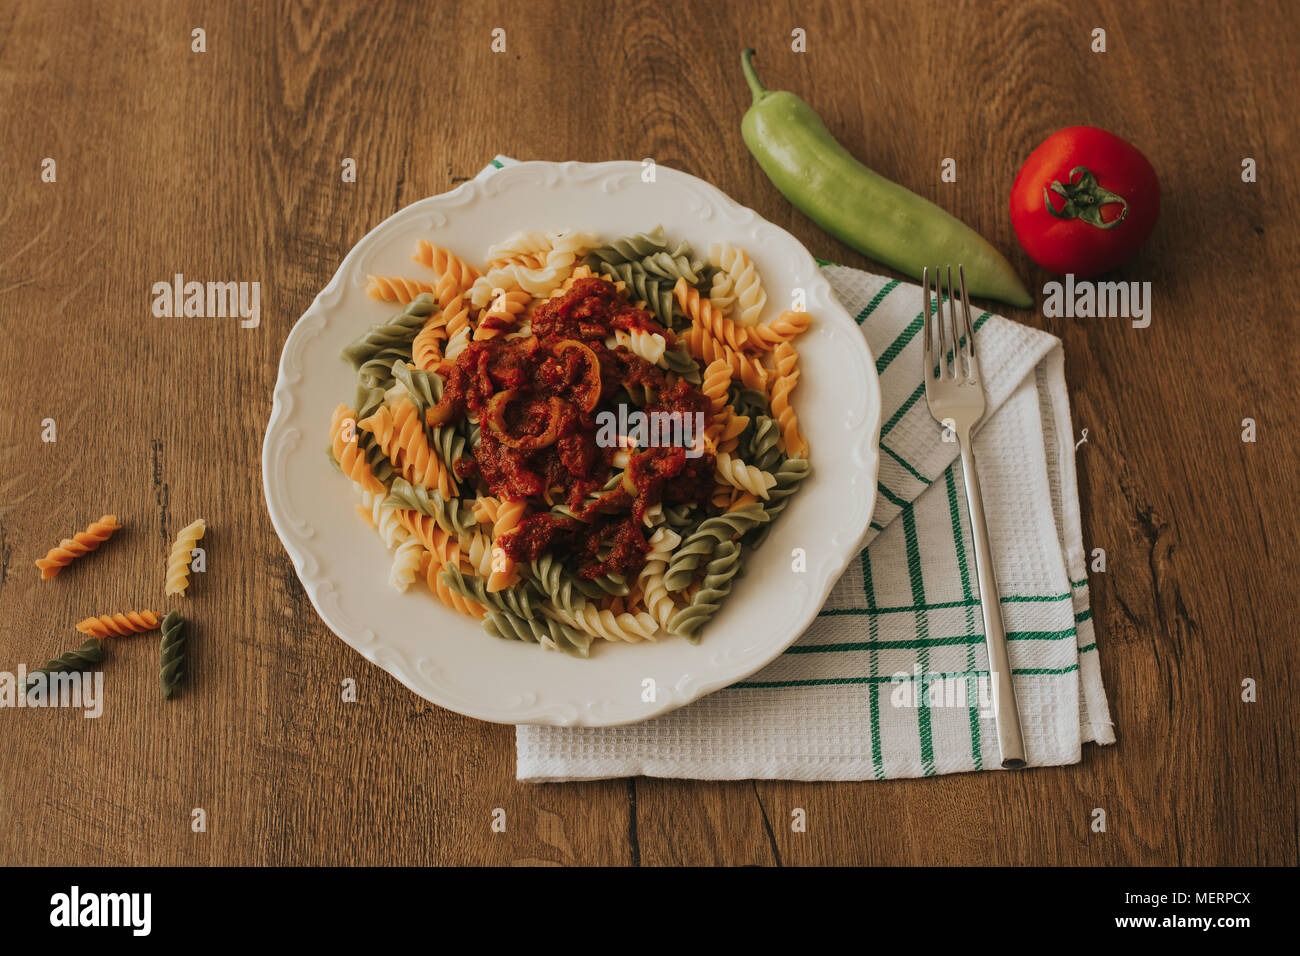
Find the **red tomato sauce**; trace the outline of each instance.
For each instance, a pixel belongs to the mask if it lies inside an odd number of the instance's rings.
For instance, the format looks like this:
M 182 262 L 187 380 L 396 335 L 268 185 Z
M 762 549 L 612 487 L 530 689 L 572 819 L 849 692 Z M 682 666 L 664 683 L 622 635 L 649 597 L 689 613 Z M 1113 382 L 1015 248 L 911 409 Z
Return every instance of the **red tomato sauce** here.
M 640 411 L 692 415 L 709 411 L 709 401 L 698 388 L 682 380 L 670 381 L 660 369 L 622 347 L 608 348 L 604 343 L 616 330 L 654 332 L 673 344 L 674 336 L 605 279 L 579 279 L 565 295 L 541 303 L 532 311 L 530 336 L 512 339 L 498 338 L 472 342 L 453 361 L 445 360 L 439 370 L 445 382 L 443 398 L 428 414 L 430 423 L 451 424 L 473 412 L 480 426 L 481 443 L 455 465 L 461 479 L 479 478 L 491 494 L 505 500 L 529 499 L 537 509 L 498 542 L 513 561 L 531 561 L 550 551 L 572 553 L 583 579 L 616 573 L 632 577 L 643 567 L 648 546 L 643 525 L 645 510 L 660 502 L 706 504 L 713 486 L 714 456 L 707 452 L 689 459 L 681 446 L 632 449 L 624 481 L 610 491 L 602 491 L 614 472 L 613 460 L 619 449 L 597 444 L 597 414 L 614 411 L 648 389 L 652 401 Z M 548 490 L 571 514 L 549 511 L 542 498 Z

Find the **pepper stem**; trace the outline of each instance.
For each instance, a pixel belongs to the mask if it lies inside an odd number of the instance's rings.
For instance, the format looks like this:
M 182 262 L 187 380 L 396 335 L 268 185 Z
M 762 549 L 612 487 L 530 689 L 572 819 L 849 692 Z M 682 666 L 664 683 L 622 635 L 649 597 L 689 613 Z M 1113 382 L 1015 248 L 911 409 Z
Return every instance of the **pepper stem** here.
M 747 82 L 751 90 L 754 103 L 758 102 L 764 94 L 768 92 L 759 79 L 752 63 L 752 58 L 755 54 L 755 49 L 747 48 L 742 51 L 742 67 Z

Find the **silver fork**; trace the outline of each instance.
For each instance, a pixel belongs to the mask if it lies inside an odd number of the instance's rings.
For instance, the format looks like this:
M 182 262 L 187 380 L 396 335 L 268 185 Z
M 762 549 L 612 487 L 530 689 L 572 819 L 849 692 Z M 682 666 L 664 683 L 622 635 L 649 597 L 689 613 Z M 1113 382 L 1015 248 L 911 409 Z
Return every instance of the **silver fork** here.
M 998 590 L 970 431 L 985 415 L 986 401 L 979 371 L 963 268 L 958 265 L 961 310 L 954 299 L 952 268 L 947 266 L 947 309 L 943 303 L 943 276 L 937 268 L 935 278 L 935 317 L 931 319 L 929 267 L 923 270 L 925 359 L 925 390 L 932 417 L 955 433 L 960 446 L 967 503 L 976 554 L 976 571 L 990 667 L 993 706 L 1002 767 L 1010 769 L 1026 766 L 1024 743 L 1010 667 Z

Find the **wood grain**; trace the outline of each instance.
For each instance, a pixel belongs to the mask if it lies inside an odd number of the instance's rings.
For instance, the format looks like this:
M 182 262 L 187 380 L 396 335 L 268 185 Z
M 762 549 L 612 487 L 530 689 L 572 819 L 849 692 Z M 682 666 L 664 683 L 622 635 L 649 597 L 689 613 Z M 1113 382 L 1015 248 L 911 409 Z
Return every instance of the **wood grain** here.
M 163 610 L 162 565 L 171 535 L 195 516 L 208 518 L 208 568 L 191 589 L 193 679 L 172 702 L 159 697 L 155 638 L 126 639 L 111 646 L 105 716 L 91 721 L 74 712 L 0 711 L 0 863 L 203 864 L 824 864 L 1297 864 L 1296 792 L 1296 473 L 1298 194 L 1293 96 L 1300 39 L 1283 3 L 935 2 L 710 4 L 670 0 L 605 4 L 93 4 L 23 0 L 0 8 L 0 320 L 0 396 L 0 670 L 35 663 L 75 643 L 77 618 L 141 605 Z M 625 781 L 527 787 L 514 782 L 513 732 L 428 706 L 331 636 L 314 615 L 264 511 L 259 460 L 280 348 L 289 329 L 358 238 L 400 207 L 471 177 L 497 151 L 528 159 L 652 158 L 709 179 L 831 260 L 871 267 L 798 215 L 763 177 L 738 136 L 748 98 L 736 54 L 753 43 L 767 83 L 805 96 L 839 137 L 878 171 L 947 206 L 1006 251 L 1035 288 L 1048 278 L 1018 251 L 1005 211 L 1008 187 L 1022 157 L 1055 127 L 1093 122 L 1138 143 L 1162 175 L 1165 211 L 1155 236 L 1119 277 L 1154 283 L 1154 322 L 1141 331 L 1123 321 L 1011 315 L 1063 338 L 1076 424 L 1091 436 L 1079 453 L 1086 546 L 1106 548 L 1108 572 L 1091 575 L 1102 667 L 1120 740 L 1073 767 L 880 783 Z M 262 282 L 262 326 L 242 331 L 232 319 L 154 319 L 149 287 L 174 275 Z M 104 510 L 129 525 L 96 555 L 41 583 L 31 561 Z M 1259 182 L 1240 182 L 1241 157 L 1257 158 Z M 1088 51 L 1093 26 L 1108 30 L 1108 53 Z M 1092 808 L 1108 809 L 1107 833 L 1089 831 Z M 941 158 L 956 159 L 957 183 L 939 182 Z M 808 833 L 789 832 L 794 807 L 808 811 Z M 1245 677 L 1259 682 L 1259 702 L 1239 702 Z M 507 53 L 490 52 L 492 28 L 507 29 Z M 57 183 L 40 182 L 42 158 L 57 159 Z M 342 158 L 357 159 L 357 183 L 340 182 Z M 343 679 L 357 680 L 359 703 L 340 702 Z M 207 30 L 207 53 L 190 52 L 192 28 Z M 1244 417 L 1258 421 L 1257 443 L 1239 440 Z M 792 29 L 807 31 L 807 54 L 790 52 Z M 190 832 L 194 807 L 207 810 L 208 832 Z M 57 443 L 40 442 L 45 417 L 57 420 Z M 507 811 L 506 833 L 491 832 L 493 808 Z

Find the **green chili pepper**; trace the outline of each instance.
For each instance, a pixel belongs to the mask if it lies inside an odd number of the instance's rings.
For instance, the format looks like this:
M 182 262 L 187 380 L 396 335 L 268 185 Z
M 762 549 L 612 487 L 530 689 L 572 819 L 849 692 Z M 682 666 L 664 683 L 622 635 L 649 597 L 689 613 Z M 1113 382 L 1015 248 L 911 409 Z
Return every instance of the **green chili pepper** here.
M 1034 300 L 1008 261 L 981 236 L 938 206 L 868 169 L 835 140 L 817 114 L 801 99 L 788 91 L 769 91 L 762 86 L 752 64 L 753 49 L 742 51 L 742 65 L 754 99 L 742 122 L 742 135 L 749 149 L 776 187 L 800 210 L 830 234 L 869 257 L 919 280 L 924 267 L 963 265 L 969 294 L 996 299 L 1020 307 L 1030 307 Z

